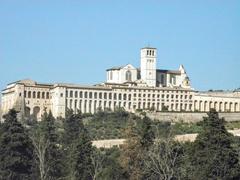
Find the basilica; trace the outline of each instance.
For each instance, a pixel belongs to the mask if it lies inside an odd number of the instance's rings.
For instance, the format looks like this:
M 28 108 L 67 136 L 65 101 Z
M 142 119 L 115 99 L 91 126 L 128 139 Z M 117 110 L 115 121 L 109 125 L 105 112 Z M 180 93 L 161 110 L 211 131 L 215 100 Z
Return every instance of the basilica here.
M 213 91 L 201 92 L 194 90 L 191 86 L 190 79 L 183 65 L 180 65 L 179 69 L 173 70 L 157 69 L 157 48 L 145 47 L 140 50 L 140 66 L 139 68 L 129 64 L 118 67 L 113 67 L 106 70 L 106 81 L 92 86 L 87 86 L 75 84 L 57 83 L 41 83 L 28 79 L 18 81 L 10 83 L 2 90 L 1 103 L 1 111 L 3 116 L 9 109 L 14 108 L 20 112 L 26 117 L 31 116 L 35 117 L 40 120 L 44 111 L 51 111 L 55 117 L 65 117 L 66 109 L 71 109 L 75 112 L 80 111 L 83 113 L 94 113 L 100 110 L 110 110 L 114 111 L 117 108 L 123 108 L 127 111 L 133 112 L 145 110 L 147 111 L 192 112 L 208 112 L 211 108 L 215 108 L 218 112 L 240 112 L 240 91 Z

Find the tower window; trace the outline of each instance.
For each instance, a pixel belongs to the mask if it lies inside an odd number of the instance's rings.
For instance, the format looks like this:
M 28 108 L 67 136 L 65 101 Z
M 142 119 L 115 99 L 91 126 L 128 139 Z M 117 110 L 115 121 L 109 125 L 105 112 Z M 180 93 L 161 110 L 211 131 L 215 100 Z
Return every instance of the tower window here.
M 154 56 L 154 51 L 152 51 L 152 55 Z

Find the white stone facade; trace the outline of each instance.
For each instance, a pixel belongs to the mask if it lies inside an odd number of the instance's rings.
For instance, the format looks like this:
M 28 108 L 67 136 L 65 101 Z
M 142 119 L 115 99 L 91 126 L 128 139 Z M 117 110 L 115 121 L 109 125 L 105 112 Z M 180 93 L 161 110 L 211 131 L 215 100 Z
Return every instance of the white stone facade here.
M 85 86 L 73 84 L 65 84 L 61 83 L 49 84 L 41 84 L 31 80 L 23 80 L 11 83 L 7 85 L 6 89 L 2 90 L 2 114 L 6 114 L 9 109 L 14 108 L 20 111 L 26 116 L 33 116 L 40 119 L 44 111 L 51 111 L 55 117 L 65 117 L 66 109 L 72 109 L 76 112 L 79 110 L 84 113 L 95 113 L 99 108 L 104 109 L 109 109 L 113 110 L 118 107 L 123 107 L 125 110 L 133 112 L 141 109 L 159 111 L 165 110 L 172 111 L 179 111 L 194 112 L 192 111 L 206 112 L 213 108 L 220 112 L 240 112 L 240 92 L 199 92 L 192 89 L 190 85 L 190 81 L 182 64 L 178 70 L 166 70 L 156 69 L 157 49 L 153 48 L 143 48 L 141 51 L 141 68 L 136 68 L 129 64 L 125 66 L 112 68 L 107 70 L 107 82 L 92 86 Z

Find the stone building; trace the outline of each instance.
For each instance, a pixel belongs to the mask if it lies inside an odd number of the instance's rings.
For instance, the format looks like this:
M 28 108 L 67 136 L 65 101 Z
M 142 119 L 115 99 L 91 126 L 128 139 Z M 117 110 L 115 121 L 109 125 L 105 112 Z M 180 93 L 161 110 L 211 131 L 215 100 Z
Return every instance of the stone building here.
M 130 64 L 124 66 L 107 69 L 107 79 L 105 83 L 89 86 L 59 83 L 51 84 L 39 83 L 32 80 L 22 80 L 11 83 L 7 85 L 6 89 L 2 90 L 2 98 L 1 102 L 2 114 L 5 114 L 9 109 L 14 108 L 21 112 L 26 116 L 33 116 L 39 119 L 44 111 L 51 111 L 55 117 L 65 117 L 66 108 L 72 109 L 76 112 L 79 110 L 84 113 L 94 113 L 99 109 L 109 109 L 113 110 L 118 107 L 123 107 L 125 110 L 133 112 L 140 109 L 158 111 L 184 111 L 189 112 L 193 111 L 206 112 L 213 108 L 220 112 L 240 112 L 240 92 L 229 91 L 199 92 L 195 90 L 191 87 L 190 80 L 184 67 L 181 65 L 178 70 L 169 70 L 157 69 L 157 48 L 146 47 L 141 49 L 140 68 L 137 68 Z

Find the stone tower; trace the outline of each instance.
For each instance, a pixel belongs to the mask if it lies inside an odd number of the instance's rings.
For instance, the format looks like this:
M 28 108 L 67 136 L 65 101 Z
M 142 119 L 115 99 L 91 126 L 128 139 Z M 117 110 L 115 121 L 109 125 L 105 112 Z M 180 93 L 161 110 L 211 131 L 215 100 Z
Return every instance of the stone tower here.
M 141 78 L 148 86 L 152 87 L 156 87 L 156 74 L 157 54 L 157 50 L 156 48 L 146 47 L 141 49 Z

